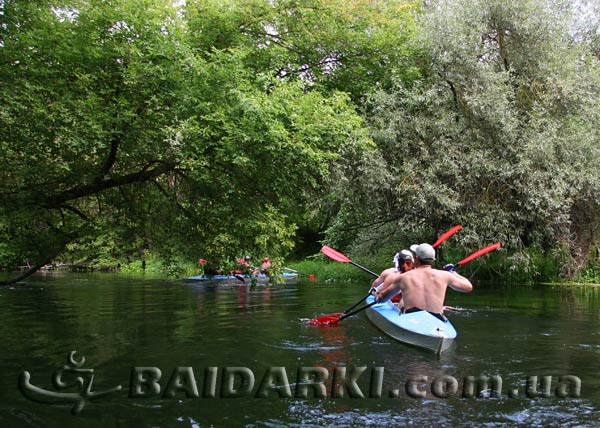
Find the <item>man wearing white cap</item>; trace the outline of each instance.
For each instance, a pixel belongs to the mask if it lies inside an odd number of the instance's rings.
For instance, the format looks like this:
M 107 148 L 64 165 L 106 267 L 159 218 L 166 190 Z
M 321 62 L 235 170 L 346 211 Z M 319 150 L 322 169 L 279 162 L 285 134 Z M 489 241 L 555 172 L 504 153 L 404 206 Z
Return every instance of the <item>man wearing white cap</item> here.
M 414 269 L 414 257 L 411 251 L 404 249 L 395 254 L 393 259 L 394 267 L 386 269 L 372 282 L 371 286 L 373 290 L 384 283 L 385 279 L 390 275 L 397 273 L 402 273 Z M 396 303 L 401 307 L 404 306 L 401 299 L 402 295 L 399 293 L 392 297 L 392 301 Z
M 468 279 L 454 271 L 433 269 L 432 265 L 435 260 L 435 249 L 429 244 L 420 244 L 415 249 L 415 259 L 416 269 L 401 273 L 390 274 L 381 286 L 376 289 L 375 294 L 377 301 L 384 301 L 389 299 L 397 293 L 402 292 L 405 313 L 423 310 L 438 314 L 443 313 L 445 295 L 447 287 L 460 292 L 471 292 L 473 287 Z
M 390 275 L 394 273 L 403 272 L 414 269 L 414 258 L 412 252 L 404 249 L 395 254 L 393 259 L 394 267 L 389 268 L 382 271 L 378 278 L 377 278 L 372 282 L 371 287 L 376 287 L 382 284 L 386 278 Z

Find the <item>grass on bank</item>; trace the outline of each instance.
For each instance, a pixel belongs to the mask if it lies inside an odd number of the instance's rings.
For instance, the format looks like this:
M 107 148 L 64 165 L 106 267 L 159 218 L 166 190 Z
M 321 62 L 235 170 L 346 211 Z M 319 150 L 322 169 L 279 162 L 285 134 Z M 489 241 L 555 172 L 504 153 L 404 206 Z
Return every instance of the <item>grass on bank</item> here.
M 328 262 L 315 260 L 305 260 L 286 264 L 286 267 L 296 270 L 299 274 L 300 278 L 308 278 L 309 275 L 314 275 L 314 279 L 320 282 L 347 281 L 347 282 L 372 281 L 373 277 L 368 275 L 361 270 L 351 265 L 343 263 Z

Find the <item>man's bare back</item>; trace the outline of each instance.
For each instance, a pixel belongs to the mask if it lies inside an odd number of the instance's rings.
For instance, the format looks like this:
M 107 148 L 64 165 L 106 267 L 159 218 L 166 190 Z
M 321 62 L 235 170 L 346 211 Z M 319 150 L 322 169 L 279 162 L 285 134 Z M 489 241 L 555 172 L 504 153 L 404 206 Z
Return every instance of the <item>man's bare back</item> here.
M 434 269 L 430 265 L 417 263 L 417 268 L 413 270 L 403 273 L 390 274 L 385 279 L 384 284 L 377 289 L 376 296 L 378 301 L 384 301 L 401 291 L 403 296 L 405 310 L 409 310 L 413 308 L 418 308 L 436 313 L 442 313 L 443 309 L 446 290 L 448 286 L 457 291 L 462 292 L 471 292 L 473 287 L 471 283 L 468 279 L 457 273 Z

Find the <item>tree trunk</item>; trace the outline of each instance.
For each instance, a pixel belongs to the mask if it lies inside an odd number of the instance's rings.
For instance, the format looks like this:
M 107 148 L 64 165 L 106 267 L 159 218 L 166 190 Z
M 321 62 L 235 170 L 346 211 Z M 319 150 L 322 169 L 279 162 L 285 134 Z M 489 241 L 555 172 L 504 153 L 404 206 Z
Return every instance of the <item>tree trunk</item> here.
M 59 249 L 48 255 L 41 261 L 33 266 L 29 267 L 29 269 L 13 278 L 4 281 L 0 281 L 0 286 L 4 286 L 13 285 L 17 283 L 22 281 L 32 275 L 44 266 L 49 263 L 53 261 L 64 248 L 64 246 Z

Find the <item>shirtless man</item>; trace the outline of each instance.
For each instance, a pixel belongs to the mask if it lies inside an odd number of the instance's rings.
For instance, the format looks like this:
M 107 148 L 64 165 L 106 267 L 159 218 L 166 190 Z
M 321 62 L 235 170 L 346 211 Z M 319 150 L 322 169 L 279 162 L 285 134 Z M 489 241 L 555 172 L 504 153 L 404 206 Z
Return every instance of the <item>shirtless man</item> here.
M 401 291 L 403 296 L 404 304 L 403 313 L 421 310 L 426 310 L 433 313 L 443 314 L 445 294 L 448 286 L 458 292 L 471 292 L 473 287 L 468 279 L 454 271 L 433 269 L 432 264 L 435 259 L 435 251 L 430 244 L 421 244 L 416 249 L 416 269 L 401 273 L 388 274 L 383 284 L 374 291 L 377 301 L 384 301 Z
M 400 252 L 396 253 L 393 260 L 394 264 L 394 267 L 386 269 L 382 271 L 378 278 L 373 281 L 371 285 L 372 288 L 376 287 L 382 284 L 389 275 L 396 273 L 402 273 L 414 269 L 414 259 L 412 253 L 408 250 L 401 250 Z
M 372 290 L 381 285 L 382 285 L 387 277 L 393 274 L 406 272 L 415 268 L 414 263 L 414 257 L 412 252 L 404 249 L 395 254 L 393 261 L 394 263 L 394 267 L 386 269 L 372 282 L 371 287 Z M 403 307 L 402 297 L 402 293 L 398 293 L 391 298 L 392 302 L 396 303 L 398 307 Z
M 260 267 L 260 273 L 262 274 L 269 275 L 269 271 L 272 267 L 272 265 L 269 257 L 265 257 L 264 259 L 263 257 L 262 263 Z

